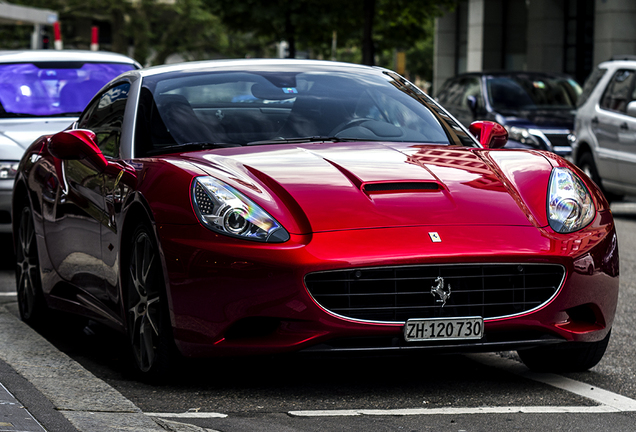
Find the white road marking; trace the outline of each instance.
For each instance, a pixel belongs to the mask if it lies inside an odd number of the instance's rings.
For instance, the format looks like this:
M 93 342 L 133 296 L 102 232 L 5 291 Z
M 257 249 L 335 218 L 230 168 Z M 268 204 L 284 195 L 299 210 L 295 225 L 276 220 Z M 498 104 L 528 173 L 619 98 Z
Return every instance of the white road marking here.
M 8 296 L 6 297 L 13 296 L 17 296 L 17 292 L 0 292 L 0 296 Z
M 636 400 L 596 387 L 555 374 L 541 373 L 533 373 L 522 364 L 512 359 L 508 359 L 492 354 L 470 354 L 466 356 L 474 361 L 561 389 L 592 400 L 600 404 L 596 406 L 538 406 L 504 407 L 445 408 L 426 408 L 379 410 L 323 410 L 289 411 L 289 415 L 297 417 L 350 416 L 368 415 L 373 416 L 441 415 L 480 414 L 533 413 L 547 414 L 556 413 L 610 413 L 632 411 L 636 411 Z
M 469 354 L 465 356 L 476 362 L 511 373 L 567 391 L 594 401 L 600 404 L 595 406 L 535 406 L 467 407 L 392 409 L 385 410 L 371 409 L 336 410 L 311 410 L 289 411 L 288 415 L 295 417 L 317 417 L 358 416 L 364 415 L 371 416 L 401 416 L 424 415 L 459 415 L 482 414 L 502 414 L 525 413 L 534 414 L 575 413 L 586 414 L 629 412 L 636 411 L 636 400 L 581 382 L 577 381 L 555 374 L 530 372 L 522 363 L 491 354 Z M 173 418 L 226 418 L 227 414 L 199 412 L 186 412 L 184 413 L 145 413 L 149 416 Z
M 619 412 L 619 410 L 606 406 L 579 406 L 571 407 L 563 406 L 559 407 L 545 406 L 539 406 L 517 407 L 485 407 L 463 408 L 419 408 L 409 409 L 367 410 L 363 409 L 357 410 L 321 410 L 291 411 L 287 413 L 291 416 L 298 417 L 350 416 L 368 415 L 371 416 L 400 416 L 423 415 L 454 415 L 477 414 L 500 414 L 523 413 L 583 413 L 587 414 L 594 413 L 606 413 Z
M 494 354 L 474 354 L 466 356 L 484 365 L 496 367 L 529 379 L 543 383 L 595 401 L 602 405 L 616 409 L 618 411 L 636 411 L 636 400 L 581 382 L 570 379 L 560 375 L 547 373 L 537 373 L 529 371 L 525 366 L 515 360 L 503 358 Z
M 226 418 L 227 414 L 218 413 L 210 412 L 185 412 L 183 413 L 144 413 L 147 415 L 152 417 L 171 418 Z

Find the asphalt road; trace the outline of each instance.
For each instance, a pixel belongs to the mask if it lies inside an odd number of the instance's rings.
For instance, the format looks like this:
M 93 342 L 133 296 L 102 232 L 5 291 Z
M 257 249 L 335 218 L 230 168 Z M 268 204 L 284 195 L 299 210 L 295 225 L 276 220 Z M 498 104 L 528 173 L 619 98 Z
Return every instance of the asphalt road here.
M 621 283 L 618 311 L 608 351 L 599 365 L 585 373 L 558 375 L 529 373 L 517 360 L 514 352 L 468 356 L 460 355 L 397 357 L 320 358 L 295 356 L 187 362 L 170 381 L 162 385 L 151 385 L 138 381 L 129 368 L 125 340 L 108 329 L 79 320 L 59 317 L 58 322 L 39 331 L 58 348 L 127 398 L 145 413 L 183 424 L 190 424 L 217 431 L 322 431 L 326 430 L 421 431 L 485 431 L 500 430 L 549 431 L 636 431 L 636 344 L 632 331 L 636 314 L 636 204 L 622 204 L 613 207 L 618 229 L 621 264 Z M 0 270 L 0 293 L 15 290 L 11 269 Z

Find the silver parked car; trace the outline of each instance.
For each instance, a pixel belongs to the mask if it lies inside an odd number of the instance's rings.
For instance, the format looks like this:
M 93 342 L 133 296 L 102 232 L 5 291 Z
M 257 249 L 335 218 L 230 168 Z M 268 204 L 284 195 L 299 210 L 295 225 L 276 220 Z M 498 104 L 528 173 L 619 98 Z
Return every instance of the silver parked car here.
M 108 82 L 123 72 L 141 67 L 136 61 L 123 55 L 113 53 L 85 51 L 27 50 L 23 51 L 0 51 L 0 233 L 11 233 L 11 198 L 14 180 L 18 163 L 27 147 L 40 136 L 63 130 L 74 122 L 94 95 Z
M 575 124 L 576 141 L 573 146 L 573 161 L 586 172 L 602 189 L 608 200 L 617 200 L 626 195 L 636 195 L 636 57 L 621 56 L 599 64 L 586 80 L 583 91 L 578 101 L 578 107 Z

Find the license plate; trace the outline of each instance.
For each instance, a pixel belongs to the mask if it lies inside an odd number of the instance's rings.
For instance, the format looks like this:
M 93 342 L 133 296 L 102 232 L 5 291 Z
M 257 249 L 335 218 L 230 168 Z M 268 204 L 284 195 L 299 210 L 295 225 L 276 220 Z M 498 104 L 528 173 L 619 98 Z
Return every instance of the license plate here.
M 407 342 L 416 341 L 450 340 L 460 340 L 481 339 L 483 336 L 483 317 L 464 317 L 462 318 L 444 318 L 422 319 L 411 319 L 407 321 L 404 330 L 404 337 Z

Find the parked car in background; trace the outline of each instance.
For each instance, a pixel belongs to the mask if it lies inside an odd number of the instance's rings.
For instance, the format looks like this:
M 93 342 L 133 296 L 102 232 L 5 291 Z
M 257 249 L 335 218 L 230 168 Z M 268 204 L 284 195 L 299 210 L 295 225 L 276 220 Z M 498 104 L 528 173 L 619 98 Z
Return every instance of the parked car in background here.
M 268 355 L 299 351 L 349 353 L 439 351 L 497 351 L 515 349 L 529 367 L 539 370 L 585 370 L 599 362 L 609 342 L 618 293 L 618 252 L 613 217 L 599 188 L 567 160 L 546 151 L 502 151 L 508 135 L 502 125 L 487 121 L 473 122 L 469 131 L 420 90 L 391 70 L 328 61 L 246 59 L 175 64 L 127 72 L 102 89 L 70 129 L 39 139 L 28 148 L 19 166 L 13 201 L 19 311 L 25 322 L 47 321 L 46 307 L 77 313 L 111 326 L 127 336 L 139 372 L 160 378 L 181 354 L 188 356 Z
M 25 148 L 41 135 L 49 134 L 62 130 L 74 122 L 97 91 L 108 82 L 123 72 L 141 67 L 138 63 L 128 57 L 114 53 L 83 51 L 27 50 L 23 51 L 0 51 L 0 233 L 11 233 L 10 200 L 18 163 L 24 152 Z
M 602 189 L 609 200 L 621 199 L 625 195 L 636 195 L 636 57 L 622 56 L 602 63 L 593 71 L 585 82 L 583 92 L 579 100 L 575 128 L 576 141 L 573 147 L 573 156 L 575 163 L 585 171 Z
M 510 134 L 507 148 L 531 148 L 551 151 L 568 158 L 572 152 L 570 139 L 574 125 L 574 118 L 577 99 L 582 90 L 576 81 L 567 75 L 531 72 L 480 72 L 462 74 L 446 81 L 436 96 L 438 101 L 465 126 L 477 120 L 492 120 L 504 125 Z

